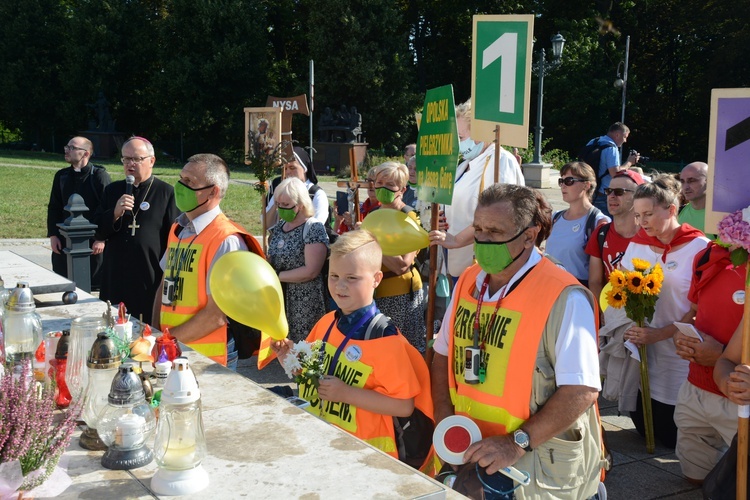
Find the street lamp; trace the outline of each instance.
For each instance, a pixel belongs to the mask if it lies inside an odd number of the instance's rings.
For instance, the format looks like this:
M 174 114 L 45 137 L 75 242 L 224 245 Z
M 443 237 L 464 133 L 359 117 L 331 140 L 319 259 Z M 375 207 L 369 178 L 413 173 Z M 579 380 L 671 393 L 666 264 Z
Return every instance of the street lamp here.
M 542 133 L 543 129 L 542 122 L 543 96 L 543 84 L 544 76 L 549 72 L 557 68 L 562 63 L 561 58 L 564 46 L 565 40 L 559 32 L 551 38 L 553 57 L 551 61 L 547 62 L 544 48 L 539 51 L 536 63 L 532 65 L 532 70 L 538 77 L 538 99 L 535 141 L 534 155 L 532 163 L 537 164 L 542 164 L 541 153 Z
M 615 88 L 622 89 L 621 123 L 624 123 L 626 100 L 626 94 L 628 75 L 629 46 L 630 42 L 630 36 L 627 36 L 626 40 L 625 57 L 624 61 L 620 61 L 617 68 L 617 78 L 614 83 Z M 622 77 L 621 76 L 621 68 L 623 68 Z

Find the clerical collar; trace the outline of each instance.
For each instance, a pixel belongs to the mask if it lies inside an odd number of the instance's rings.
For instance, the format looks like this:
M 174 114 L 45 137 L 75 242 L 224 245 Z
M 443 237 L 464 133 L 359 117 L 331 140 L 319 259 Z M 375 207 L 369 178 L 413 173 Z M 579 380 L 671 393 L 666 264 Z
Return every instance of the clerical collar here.
M 143 187 L 147 187 L 153 182 L 154 176 L 152 175 L 146 179 L 140 182 L 138 185 L 134 186 L 135 191 L 136 190 L 140 189 Z
M 91 170 L 90 165 L 90 163 L 87 163 L 86 165 L 80 168 L 77 168 L 71 165 L 71 166 L 76 174 L 84 174 Z

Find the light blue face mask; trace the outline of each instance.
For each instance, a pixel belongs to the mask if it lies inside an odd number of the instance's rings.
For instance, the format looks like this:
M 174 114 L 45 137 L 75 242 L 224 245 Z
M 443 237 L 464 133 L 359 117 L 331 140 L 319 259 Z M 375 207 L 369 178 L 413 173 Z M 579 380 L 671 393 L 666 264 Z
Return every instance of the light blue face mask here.
M 459 143 L 459 152 L 463 157 L 464 160 L 471 160 L 477 157 L 481 152 L 484 146 L 483 142 L 478 143 L 473 141 L 470 137 Z

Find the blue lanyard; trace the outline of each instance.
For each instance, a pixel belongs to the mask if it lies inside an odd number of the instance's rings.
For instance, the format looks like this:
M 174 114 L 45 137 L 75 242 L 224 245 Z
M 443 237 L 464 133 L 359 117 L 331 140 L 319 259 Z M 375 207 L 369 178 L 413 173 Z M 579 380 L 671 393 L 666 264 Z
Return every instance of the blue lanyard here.
M 334 376 L 336 366 L 341 353 L 348 342 L 355 332 L 359 330 L 364 324 L 374 316 L 376 312 L 376 308 L 374 304 L 372 304 L 369 309 L 365 312 L 363 316 L 350 330 L 335 352 L 328 369 L 327 375 Z M 329 336 L 337 320 L 335 318 L 329 327 L 323 339 L 323 345 L 327 344 Z

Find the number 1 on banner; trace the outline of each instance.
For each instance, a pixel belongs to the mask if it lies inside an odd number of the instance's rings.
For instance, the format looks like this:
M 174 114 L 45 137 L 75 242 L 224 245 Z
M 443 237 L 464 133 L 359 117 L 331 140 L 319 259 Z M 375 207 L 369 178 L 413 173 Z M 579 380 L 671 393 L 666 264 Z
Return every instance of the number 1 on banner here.
M 515 110 L 516 70 L 516 59 L 518 40 L 518 33 L 511 33 L 509 32 L 502 35 L 486 48 L 482 52 L 482 69 L 485 69 L 500 58 L 500 83 L 499 88 L 500 92 L 499 105 L 498 111 L 513 114 Z

